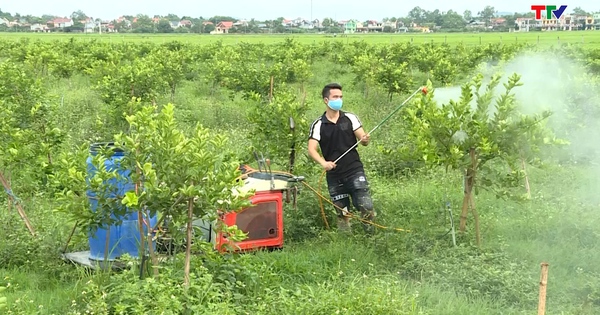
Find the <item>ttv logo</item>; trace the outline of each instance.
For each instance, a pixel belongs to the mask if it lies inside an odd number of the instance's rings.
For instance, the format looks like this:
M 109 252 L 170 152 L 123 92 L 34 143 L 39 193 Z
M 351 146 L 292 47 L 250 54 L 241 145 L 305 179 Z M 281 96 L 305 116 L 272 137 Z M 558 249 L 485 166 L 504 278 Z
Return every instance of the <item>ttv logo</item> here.
M 530 9 L 536 12 L 536 17 L 535 15 L 536 20 L 542 19 L 541 18 L 541 11 L 544 10 L 546 11 L 546 19 L 551 20 L 554 16 L 556 19 L 560 19 L 567 7 L 567 5 L 562 5 L 557 9 L 556 5 L 532 5 Z

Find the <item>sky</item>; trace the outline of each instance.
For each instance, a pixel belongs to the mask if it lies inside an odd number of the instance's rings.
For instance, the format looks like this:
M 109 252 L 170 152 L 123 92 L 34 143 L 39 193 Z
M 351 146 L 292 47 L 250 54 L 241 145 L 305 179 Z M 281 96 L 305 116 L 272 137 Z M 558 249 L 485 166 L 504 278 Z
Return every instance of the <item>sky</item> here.
M 249 19 L 254 18 L 258 20 L 273 19 L 280 17 L 291 19 L 299 17 L 306 19 L 322 19 L 328 16 L 337 20 L 353 19 L 364 20 L 380 20 L 386 17 L 397 17 L 406 16 L 409 11 L 417 5 L 426 10 L 439 9 L 443 11 L 453 10 L 461 13 L 468 9 L 475 14 L 487 5 L 491 5 L 499 12 L 530 12 L 531 4 L 552 4 L 552 2 L 538 1 L 507 0 L 497 1 L 457 0 L 442 1 L 438 0 L 422 0 L 418 2 L 383 0 L 289 0 L 285 1 L 267 0 L 245 0 L 208 1 L 178 0 L 174 1 L 156 0 L 103 0 L 89 1 L 61 0 L 57 1 L 39 0 L 20 1 L 16 0 L 0 0 L 0 11 L 14 13 L 39 16 L 46 14 L 69 17 L 73 11 L 82 10 L 86 15 L 96 18 L 111 20 L 123 15 L 146 14 L 150 16 L 157 15 L 165 15 L 172 13 L 181 16 L 201 17 L 208 18 L 218 15 L 231 16 L 238 19 Z M 569 0 L 556 6 L 567 4 L 567 12 L 578 6 L 587 11 L 600 11 L 600 2 L 587 0 Z

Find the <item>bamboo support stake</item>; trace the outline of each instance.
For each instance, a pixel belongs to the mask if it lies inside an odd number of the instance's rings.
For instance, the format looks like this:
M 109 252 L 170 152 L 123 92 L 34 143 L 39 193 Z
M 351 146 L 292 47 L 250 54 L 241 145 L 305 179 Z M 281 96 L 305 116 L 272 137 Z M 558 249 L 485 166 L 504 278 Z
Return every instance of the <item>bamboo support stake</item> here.
M 274 78 L 272 75 L 270 78 L 270 85 L 269 96 L 269 100 L 272 101 L 273 95 L 274 82 Z
M 545 315 L 546 301 L 547 277 L 548 277 L 548 268 L 549 264 L 545 262 L 541 264 L 541 274 L 540 283 L 539 296 L 538 311 L 538 315 Z
M 12 203 L 11 198 L 7 198 L 7 206 L 8 214 L 10 214 L 12 210 Z M 12 228 L 11 222 L 12 224 L 12 220 L 6 220 L 5 223 L 5 227 L 7 230 L 11 230 L 9 229 Z
M 79 224 L 79 222 L 76 222 L 71 231 L 68 237 L 64 247 L 62 253 L 66 253 L 69 244 Z
M 154 250 L 153 243 L 153 234 L 152 234 L 155 228 L 156 227 L 153 227 L 150 221 L 150 214 L 148 210 L 146 213 L 147 221 L 145 224 L 147 228 L 147 234 L 146 238 L 150 259 L 151 257 L 152 266 L 153 270 L 153 274 L 156 278 L 159 274 L 158 265 L 159 263 L 158 258 Z
M 469 202 L 471 209 L 471 211 L 474 217 L 475 228 L 476 232 L 476 244 L 477 246 L 481 246 L 481 239 L 480 224 L 479 217 L 478 213 L 476 209 L 474 197 L 472 193 L 471 193 L 469 197 Z
M 530 199 L 531 197 L 531 193 L 529 180 L 524 159 L 521 159 L 522 169 L 525 175 L 525 187 L 527 195 L 527 198 Z
M 36 237 L 35 231 L 33 227 L 22 206 L 14 196 L 14 195 L 9 194 L 8 201 L 9 199 L 9 210 L 11 207 L 11 199 L 19 215 L 24 222 L 27 228 L 32 236 Z M 9 182 L 1 172 L 0 174 L 0 181 L 4 188 L 6 192 L 11 192 L 12 190 Z
M 188 203 L 187 223 L 186 234 L 187 237 L 186 242 L 186 248 L 184 268 L 184 287 L 188 288 L 190 284 L 190 279 L 191 257 L 192 237 L 192 233 L 193 225 L 192 227 L 193 213 L 194 203 L 193 198 L 189 198 Z
M 462 209 L 460 217 L 460 231 L 465 233 L 466 226 L 466 222 L 468 213 L 471 208 L 471 198 L 475 184 L 475 180 L 477 168 L 477 162 L 476 158 L 475 149 L 471 148 L 469 152 L 470 159 L 471 161 L 471 165 L 467 167 L 464 177 L 464 181 L 463 188 L 464 193 Z

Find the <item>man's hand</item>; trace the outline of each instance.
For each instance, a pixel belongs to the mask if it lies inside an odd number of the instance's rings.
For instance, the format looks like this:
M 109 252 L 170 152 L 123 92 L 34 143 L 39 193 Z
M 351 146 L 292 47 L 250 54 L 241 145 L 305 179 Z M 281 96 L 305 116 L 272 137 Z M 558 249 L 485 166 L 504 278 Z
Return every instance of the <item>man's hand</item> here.
M 360 139 L 362 145 L 364 146 L 368 145 L 370 139 L 370 135 L 368 134 L 364 134 L 361 139 L 361 141 Z
M 324 161 L 326 162 L 322 163 L 322 166 L 325 171 L 329 171 L 335 168 L 336 166 L 337 165 L 333 162 L 329 161 Z

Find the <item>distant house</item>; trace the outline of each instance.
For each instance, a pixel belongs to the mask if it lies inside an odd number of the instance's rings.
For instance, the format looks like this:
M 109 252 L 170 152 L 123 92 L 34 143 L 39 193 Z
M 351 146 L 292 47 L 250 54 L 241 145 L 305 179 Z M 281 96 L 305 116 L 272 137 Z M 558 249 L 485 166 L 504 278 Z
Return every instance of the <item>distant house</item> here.
M 72 26 L 74 24 L 72 20 L 68 18 L 57 18 L 53 20 L 47 22 L 47 24 L 49 27 L 58 28 L 64 28 Z
M 194 24 L 189 20 L 181 20 L 179 23 L 179 27 L 190 27 Z
M 594 23 L 594 29 L 596 30 L 600 30 L 600 13 L 594 13 L 592 17 Z
M 367 24 L 367 28 L 368 32 L 383 32 L 384 24 L 381 22 L 379 22 L 374 20 L 370 20 L 365 24 Z
M 425 26 L 420 26 L 417 24 L 413 23 L 409 29 L 410 31 L 415 32 L 430 33 L 432 32 L 430 28 Z
M 585 24 L 583 29 L 588 30 L 592 30 L 596 29 L 595 26 L 595 20 L 593 17 L 587 16 L 589 17 L 585 17 Z
M 308 21 L 303 21 L 299 26 L 300 29 L 310 30 L 315 28 L 315 25 L 310 21 L 306 20 Z
M 213 34 L 225 34 L 229 33 L 229 28 L 230 30 L 233 26 L 233 22 L 231 21 L 221 21 L 216 25 L 215 30 L 210 33 Z
M 356 33 L 357 27 L 357 22 L 353 20 L 348 20 L 350 21 L 346 21 L 344 25 L 344 33 L 349 34 L 351 34 Z
M 114 33 L 118 32 L 118 30 L 115 26 L 114 24 L 110 23 L 102 22 L 100 25 L 102 32 Z
M 536 21 L 535 19 L 531 18 L 517 18 L 515 22 L 516 25 L 519 30 L 520 31 L 524 32 L 528 32 L 529 31 L 531 27 L 536 27 L 537 22 Z
M 92 19 L 84 24 L 84 32 L 87 33 L 91 33 L 95 32 L 96 29 L 99 25 L 95 22 Z
M 237 28 L 247 27 L 249 26 L 249 22 L 246 20 L 239 20 L 237 21 L 233 23 L 232 22 L 232 26 L 239 27 Z
M 565 26 L 565 18 L 564 16 L 560 19 L 542 19 L 541 24 L 541 30 L 544 31 L 551 31 L 560 30 L 564 28 Z
M 506 21 L 506 19 L 504 18 L 495 18 L 491 20 L 491 24 L 494 26 L 500 26 L 505 25 Z
M 386 28 L 390 30 L 392 31 L 390 32 L 395 32 L 397 30 L 398 26 L 397 22 L 387 21 L 383 23 L 383 30 L 386 30 Z
M 15 19 L 12 21 L 11 21 L 7 19 L 0 19 L 0 25 L 5 25 L 9 27 L 15 27 L 13 28 L 22 27 L 30 27 L 30 25 L 26 19 L 22 18 L 20 19 Z
M 34 24 L 30 26 L 30 30 L 34 32 L 49 32 L 50 30 L 48 26 L 43 24 L 37 23 Z

